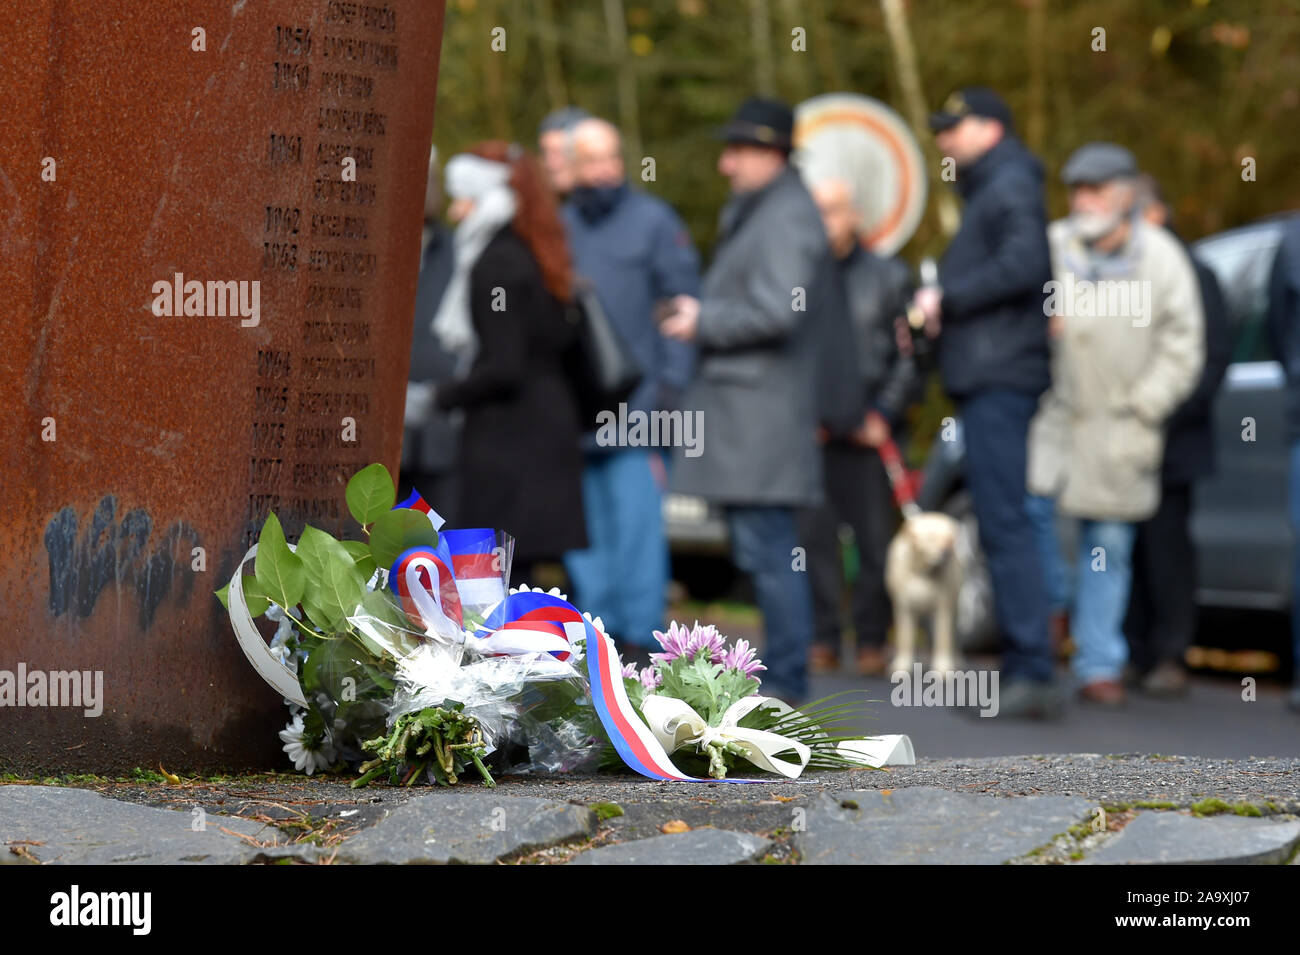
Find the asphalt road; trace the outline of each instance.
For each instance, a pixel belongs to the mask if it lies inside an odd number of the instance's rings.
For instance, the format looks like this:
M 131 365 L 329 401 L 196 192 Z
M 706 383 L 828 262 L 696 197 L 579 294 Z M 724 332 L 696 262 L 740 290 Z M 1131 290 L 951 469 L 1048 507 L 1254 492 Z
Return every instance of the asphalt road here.
M 1255 701 L 1243 701 L 1240 679 L 1229 677 L 1194 677 L 1187 697 L 1174 701 L 1157 701 L 1132 692 L 1123 708 L 1111 709 L 1072 702 L 1060 721 L 1046 722 L 1000 718 L 974 718 L 951 708 L 928 706 L 894 706 L 890 699 L 895 686 L 885 679 L 835 675 L 812 678 L 812 697 L 816 698 L 845 690 L 866 690 L 871 718 L 862 728 L 879 734 L 905 733 L 911 738 L 918 757 L 979 757 L 1030 754 L 1094 753 L 1098 754 L 1151 753 L 1222 758 L 1243 758 L 1251 756 L 1295 757 L 1300 755 L 1300 714 L 1285 708 L 1285 690 L 1278 683 L 1258 682 Z

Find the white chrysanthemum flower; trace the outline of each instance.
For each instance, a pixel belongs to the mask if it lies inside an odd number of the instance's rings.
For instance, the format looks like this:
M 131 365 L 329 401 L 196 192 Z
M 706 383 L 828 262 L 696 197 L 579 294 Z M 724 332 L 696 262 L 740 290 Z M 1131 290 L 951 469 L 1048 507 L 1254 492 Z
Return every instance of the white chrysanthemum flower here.
M 529 592 L 545 593 L 563 600 L 568 600 L 567 595 L 561 592 L 558 587 L 553 587 L 548 590 L 544 590 L 540 587 L 532 588 L 525 584 L 520 584 L 518 587 L 510 588 L 509 593 L 513 595 L 518 593 Z
M 302 714 L 294 714 L 293 720 L 278 735 L 284 744 L 283 749 L 292 761 L 297 770 L 312 775 L 316 770 L 329 768 L 336 761 L 337 755 L 328 733 L 315 750 L 306 747 L 304 739 L 305 734 Z

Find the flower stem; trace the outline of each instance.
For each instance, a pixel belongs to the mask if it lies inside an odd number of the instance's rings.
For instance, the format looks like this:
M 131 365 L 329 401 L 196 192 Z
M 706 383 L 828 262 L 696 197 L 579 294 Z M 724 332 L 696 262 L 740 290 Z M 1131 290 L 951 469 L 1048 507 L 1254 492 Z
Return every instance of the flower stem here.
M 363 773 L 364 774 L 352 782 L 350 788 L 363 788 L 372 780 L 384 772 L 384 766 L 381 764 L 371 768 Z

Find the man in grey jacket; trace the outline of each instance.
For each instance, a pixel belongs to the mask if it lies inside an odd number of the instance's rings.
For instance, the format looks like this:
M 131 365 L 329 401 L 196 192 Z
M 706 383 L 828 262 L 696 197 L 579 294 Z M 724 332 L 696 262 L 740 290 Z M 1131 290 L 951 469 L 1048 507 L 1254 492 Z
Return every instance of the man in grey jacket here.
M 1204 359 L 1204 320 L 1196 276 L 1187 253 L 1167 231 L 1147 224 L 1135 210 L 1138 167 L 1130 151 L 1111 143 L 1090 143 L 1073 153 L 1060 175 L 1070 190 L 1070 217 L 1052 223 L 1048 232 L 1054 276 L 1046 303 L 1054 345 L 1052 385 L 1042 398 L 1030 430 L 1028 480 L 1030 492 L 1054 499 L 1060 512 L 1079 520 L 1076 593 L 1070 629 L 1079 649 L 1071 661 L 1082 701 L 1109 706 L 1124 702 L 1120 676 L 1129 652 L 1122 628 L 1132 576 L 1132 550 L 1138 523 L 1151 517 L 1159 506 L 1166 420 L 1197 385 Z
M 806 695 L 806 655 L 813 624 L 810 587 L 796 529 L 796 509 L 821 503 L 822 478 L 816 430 L 822 417 L 817 376 L 822 337 L 818 325 L 822 277 L 836 272 L 817 206 L 788 160 L 794 119 L 788 106 L 771 100 L 749 99 L 722 132 L 726 145 L 719 160 L 719 171 L 730 179 L 733 194 L 723 210 L 713 263 L 703 279 L 700 298 L 676 296 L 674 312 L 661 323 L 664 334 L 699 346 L 698 374 L 683 398 L 685 408 L 700 410 L 705 437 L 700 455 L 676 455 L 672 477 L 675 490 L 714 500 L 725 507 L 736 565 L 752 575 L 767 634 L 765 693 L 796 701 Z

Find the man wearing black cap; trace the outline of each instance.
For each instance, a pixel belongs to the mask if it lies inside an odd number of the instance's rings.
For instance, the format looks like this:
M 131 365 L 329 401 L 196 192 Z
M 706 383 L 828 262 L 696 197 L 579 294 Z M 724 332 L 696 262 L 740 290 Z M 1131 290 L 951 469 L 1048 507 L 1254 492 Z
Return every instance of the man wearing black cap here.
M 672 478 L 675 490 L 717 501 L 726 511 L 736 565 L 752 575 L 766 630 L 764 692 L 795 702 L 806 695 L 806 656 L 813 624 L 810 587 L 796 532 L 796 509 L 821 503 L 822 483 L 817 427 L 831 412 L 822 399 L 818 371 L 823 349 L 822 316 L 845 316 L 844 293 L 816 204 L 788 160 L 792 144 L 793 114 L 784 103 L 754 98 L 745 102 L 721 133 L 726 144 L 718 162 L 719 171 L 730 180 L 733 195 L 722 211 L 714 261 L 702 281 L 700 299 L 681 295 L 673 299 L 674 312 L 660 325 L 663 334 L 699 345 L 698 373 L 682 401 L 686 408 L 700 411 L 705 434 L 702 453 L 675 455 Z
M 1129 652 L 1123 628 L 1132 578 L 1132 553 L 1138 523 L 1155 515 L 1161 496 L 1160 472 L 1167 420 L 1196 387 L 1204 360 L 1204 324 L 1200 292 L 1190 258 L 1172 235 L 1143 221 L 1137 202 L 1138 165 L 1129 150 L 1111 143 L 1089 143 L 1074 152 L 1060 174 L 1070 191 L 1070 215 L 1048 229 L 1054 278 L 1046 304 L 1054 332 L 1053 381 L 1030 428 L 1029 485 L 1034 493 L 1055 499 L 1058 510 L 1079 521 L 1075 597 L 1070 628 L 1078 649 L 1070 662 L 1083 702 L 1113 706 L 1125 701 L 1121 677 Z
M 1026 508 L 1026 437 L 1039 395 L 1050 384 L 1043 288 L 1051 279 L 1041 165 L 1014 136 L 1011 114 L 999 95 L 981 86 L 956 91 L 930 119 L 940 153 L 955 166 L 955 186 L 965 201 L 962 225 L 940 261 L 940 287 L 921 287 L 913 302 L 924 315 L 927 335 L 935 337 L 943 386 L 960 407 L 965 445 L 967 481 L 993 583 L 996 616 L 1003 635 L 1001 716 L 1056 716 L 1062 699 L 1054 683 L 1046 598 L 1035 537 Z

